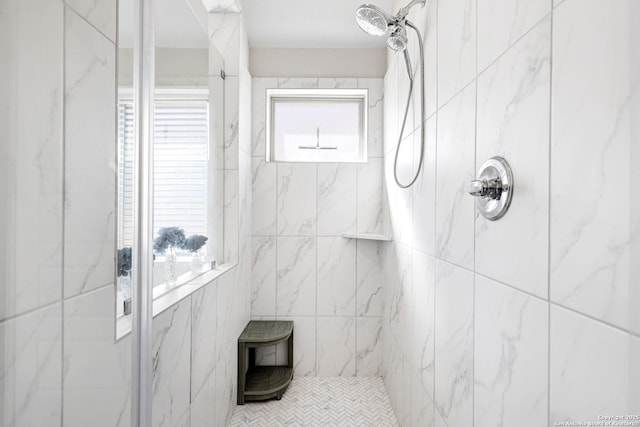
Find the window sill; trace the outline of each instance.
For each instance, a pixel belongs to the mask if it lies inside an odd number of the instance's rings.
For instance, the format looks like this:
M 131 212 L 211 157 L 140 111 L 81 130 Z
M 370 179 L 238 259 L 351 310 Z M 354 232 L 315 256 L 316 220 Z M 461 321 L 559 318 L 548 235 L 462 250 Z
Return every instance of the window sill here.
M 156 297 L 156 291 L 154 288 L 153 315 L 154 318 L 171 307 L 231 270 L 238 265 L 236 263 L 226 263 L 201 274 L 193 278 L 184 284 L 175 286 L 168 290 L 165 289 L 161 294 Z M 132 328 L 132 315 L 119 315 L 116 321 L 116 340 L 123 338 L 131 332 Z

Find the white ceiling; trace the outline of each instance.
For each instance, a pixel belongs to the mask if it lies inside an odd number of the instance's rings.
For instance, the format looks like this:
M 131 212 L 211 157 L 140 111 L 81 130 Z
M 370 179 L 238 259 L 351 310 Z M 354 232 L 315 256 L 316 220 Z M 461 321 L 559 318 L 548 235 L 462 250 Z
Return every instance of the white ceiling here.
M 354 48 L 385 47 L 385 38 L 372 36 L 365 33 L 357 26 L 354 16 L 356 8 L 364 3 L 374 4 L 391 13 L 394 0 L 242 0 L 242 7 L 250 46 L 256 48 Z

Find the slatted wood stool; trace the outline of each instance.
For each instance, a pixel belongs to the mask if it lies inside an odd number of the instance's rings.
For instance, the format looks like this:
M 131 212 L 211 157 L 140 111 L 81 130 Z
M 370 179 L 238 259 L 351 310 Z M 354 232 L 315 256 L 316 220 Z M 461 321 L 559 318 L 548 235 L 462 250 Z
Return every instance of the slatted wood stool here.
M 280 400 L 293 378 L 293 321 L 250 321 L 238 339 L 238 366 L 237 401 L 238 405 L 243 405 L 247 401 L 264 400 L 274 398 Z M 256 354 L 256 348 L 275 345 L 288 340 L 288 366 L 256 366 L 255 362 Z

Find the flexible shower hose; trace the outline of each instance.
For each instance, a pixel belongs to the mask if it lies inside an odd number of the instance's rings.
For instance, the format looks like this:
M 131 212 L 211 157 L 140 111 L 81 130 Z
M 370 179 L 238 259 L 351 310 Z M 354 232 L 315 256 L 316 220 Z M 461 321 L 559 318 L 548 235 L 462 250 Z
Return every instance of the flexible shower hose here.
M 425 91 L 424 74 L 424 60 L 423 43 L 421 34 L 417 27 L 409 21 L 406 21 L 406 25 L 413 29 L 417 35 L 419 45 L 420 55 L 421 92 L 421 118 L 420 129 L 421 133 L 420 150 L 420 157 L 417 170 L 412 180 L 407 184 L 402 184 L 399 180 L 397 167 L 400 148 L 403 140 L 403 136 L 413 92 L 413 87 L 414 81 L 407 49 L 404 50 L 405 63 L 410 82 L 409 89 L 404 116 L 397 145 L 394 162 L 394 178 L 397 185 L 401 188 L 409 188 L 415 183 L 421 171 L 424 158 L 425 130 L 425 120 L 424 95 Z

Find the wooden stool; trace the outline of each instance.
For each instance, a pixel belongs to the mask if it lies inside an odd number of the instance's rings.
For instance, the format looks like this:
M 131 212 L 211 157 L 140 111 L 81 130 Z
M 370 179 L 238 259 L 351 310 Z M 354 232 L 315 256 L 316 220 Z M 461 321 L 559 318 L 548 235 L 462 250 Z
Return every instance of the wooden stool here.
M 238 366 L 237 401 L 238 405 L 243 405 L 245 401 L 264 400 L 272 398 L 281 399 L 293 377 L 293 321 L 250 321 L 238 339 Z M 288 341 L 288 366 L 255 366 L 256 348 L 275 345 L 286 340 Z M 248 354 L 248 367 L 245 366 Z

